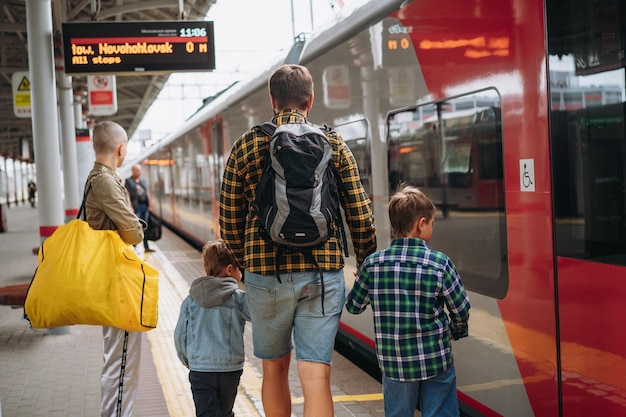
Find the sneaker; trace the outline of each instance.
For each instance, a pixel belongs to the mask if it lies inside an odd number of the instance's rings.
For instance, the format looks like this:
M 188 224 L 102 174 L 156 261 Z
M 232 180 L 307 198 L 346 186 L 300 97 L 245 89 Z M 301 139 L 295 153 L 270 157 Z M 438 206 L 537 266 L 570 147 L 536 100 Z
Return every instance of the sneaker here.
M 150 248 L 146 248 L 145 251 L 145 253 L 155 252 L 155 250 Z

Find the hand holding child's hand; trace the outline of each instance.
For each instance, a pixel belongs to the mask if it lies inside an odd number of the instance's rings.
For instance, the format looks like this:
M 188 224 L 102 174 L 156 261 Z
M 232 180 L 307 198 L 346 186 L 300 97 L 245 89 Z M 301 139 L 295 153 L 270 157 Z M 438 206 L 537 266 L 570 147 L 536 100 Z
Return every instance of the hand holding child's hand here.
M 453 340 L 458 340 L 464 337 L 468 337 L 468 327 L 467 323 L 459 324 L 450 323 L 450 330 L 451 336 Z

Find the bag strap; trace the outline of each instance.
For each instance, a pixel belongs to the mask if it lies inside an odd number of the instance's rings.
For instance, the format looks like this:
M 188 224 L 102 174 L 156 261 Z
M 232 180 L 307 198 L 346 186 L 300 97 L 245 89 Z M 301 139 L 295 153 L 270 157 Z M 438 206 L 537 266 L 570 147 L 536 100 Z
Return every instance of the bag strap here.
M 259 130 L 271 138 L 277 128 L 277 125 L 272 122 L 264 122 L 263 124 L 254 126 L 258 130 Z
M 272 138 L 278 126 L 272 122 L 266 122 L 260 125 L 256 125 L 255 128 L 271 138 Z M 262 164 L 263 171 L 269 167 L 271 163 L 271 158 L 269 154 L 269 144 L 268 149 L 262 160 Z
M 86 207 L 85 209 L 86 203 L 86 198 L 90 190 L 92 185 L 90 181 L 91 177 L 86 181 L 89 181 L 88 186 L 85 191 L 84 193 L 82 202 L 78 213 L 76 219 L 80 219 L 82 214 L 82 219 L 86 221 Z
M 341 204 L 339 204 L 336 215 L 339 226 L 344 253 L 345 257 L 349 257 L 348 247 L 347 249 L 348 244 L 345 229 L 343 222 L 343 218 L 341 214 Z M 348 197 L 348 193 L 346 188 L 341 179 L 339 172 L 333 163 L 331 163 L 331 168 L 336 185 L 337 184 L 340 196 L 342 193 L 347 200 Z
M 316 268 L 320 275 L 320 279 L 322 292 L 321 304 L 322 310 L 322 314 L 325 316 L 324 300 L 325 296 L 325 286 L 323 272 L 320 267 L 312 252 L 312 248 L 297 248 L 291 247 L 287 250 L 281 246 L 277 246 L 276 258 L 275 259 L 276 276 L 279 283 L 283 283 L 280 277 L 280 268 L 281 264 L 280 260 L 283 259 L 286 253 L 293 253 L 294 250 L 299 252 L 303 255 L 305 259 L 312 263 Z
M 127 358 L 128 343 L 129 335 L 129 331 L 124 331 L 124 338 L 123 343 L 122 356 L 118 386 L 118 395 L 116 405 L 116 417 L 122 417 L 122 407 L 124 384 L 124 380 Z M 143 291 L 142 296 L 143 298 Z
M 347 237 L 344 226 L 340 207 L 338 207 L 337 216 L 345 258 L 349 257 Z M 339 193 L 344 195 L 347 200 L 348 198 L 348 193 L 344 183 L 343 182 L 338 170 L 332 162 L 330 165 L 334 178 L 339 190 Z M 333 128 L 325 124 L 324 123 L 322 129 L 326 136 L 330 133 L 334 133 L 335 131 Z

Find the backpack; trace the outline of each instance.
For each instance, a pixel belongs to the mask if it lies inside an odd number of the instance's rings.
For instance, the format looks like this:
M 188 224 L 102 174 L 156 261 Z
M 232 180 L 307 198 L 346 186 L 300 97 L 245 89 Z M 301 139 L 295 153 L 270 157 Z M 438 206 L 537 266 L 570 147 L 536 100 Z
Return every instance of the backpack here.
M 162 238 L 162 223 L 161 219 L 156 217 L 149 213 L 147 221 L 147 227 L 144 233 L 145 240 L 156 241 Z
M 344 250 L 347 256 L 347 244 L 340 210 L 339 187 L 344 191 L 339 175 L 332 161 L 332 147 L 322 129 L 306 123 L 291 123 L 278 126 L 269 122 L 256 127 L 271 138 L 267 157 L 264 162 L 262 176 L 256 188 L 256 196 L 254 204 L 260 219 L 260 234 L 267 241 L 277 246 L 286 253 L 297 250 L 306 255 L 310 253 L 310 249 L 320 245 L 334 235 L 334 224 L 338 223 Z M 326 132 L 333 131 L 325 126 Z

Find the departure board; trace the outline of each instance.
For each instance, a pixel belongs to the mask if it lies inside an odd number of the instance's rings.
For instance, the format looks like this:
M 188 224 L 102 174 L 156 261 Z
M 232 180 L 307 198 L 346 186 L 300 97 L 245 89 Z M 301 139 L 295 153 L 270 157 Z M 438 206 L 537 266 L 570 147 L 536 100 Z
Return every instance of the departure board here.
M 69 75 L 102 73 L 113 74 L 135 74 L 194 71 L 210 71 L 215 69 L 214 27 L 212 21 L 133 21 L 131 22 L 83 22 L 62 24 L 65 71 Z

